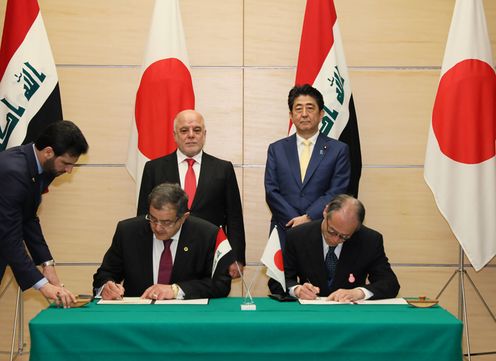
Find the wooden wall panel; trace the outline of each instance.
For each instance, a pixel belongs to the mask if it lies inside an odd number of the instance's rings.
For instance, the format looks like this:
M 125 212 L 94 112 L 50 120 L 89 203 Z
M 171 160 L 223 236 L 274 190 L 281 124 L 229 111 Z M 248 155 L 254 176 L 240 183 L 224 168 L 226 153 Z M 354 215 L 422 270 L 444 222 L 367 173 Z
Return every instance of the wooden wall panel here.
M 395 70 L 383 70 L 379 71 L 351 71 L 351 78 L 353 95 L 358 119 L 363 163 L 378 165 L 418 165 L 424 163 L 428 127 L 430 122 L 439 76 L 439 71 Z
M 297 62 L 298 52 L 305 5 L 305 0 L 290 0 L 281 2 L 277 0 L 245 0 L 244 57 L 244 64 L 248 66 L 295 66 Z
M 196 103 L 194 108 L 204 115 L 207 131 L 207 136 L 205 146 L 205 151 L 220 158 L 228 160 L 236 164 L 242 164 L 243 142 L 243 103 L 242 70 L 234 68 L 195 68 L 191 71 L 194 82 Z
M 244 65 L 261 65 L 265 66 L 282 65 L 296 65 L 305 4 L 305 0 L 293 0 L 282 3 L 276 0 L 265 1 L 261 0 L 230 1 L 212 0 L 205 1 L 183 0 L 181 6 L 184 26 L 192 65 L 239 65 L 241 57 L 240 34 L 244 30 Z M 440 66 L 454 4 L 451 0 L 403 2 L 391 0 L 380 0 L 372 2 L 365 0 L 354 1 L 336 0 L 336 7 L 349 66 Z M 153 1 L 119 0 L 72 2 L 60 0 L 40 0 L 40 5 L 57 63 L 69 64 L 141 64 L 149 26 L 149 19 L 153 5 Z M 484 5 L 494 54 L 496 54 L 496 2 L 485 0 Z M 3 19 L 6 0 L 1 0 L 0 15 Z M 244 20 L 241 16 L 244 5 Z
M 264 248 L 268 240 L 270 224 L 270 211 L 265 201 L 264 178 L 264 168 L 255 167 L 257 168 L 244 168 L 244 186 L 243 190 L 244 206 L 244 218 L 247 242 L 246 255 L 247 262 L 259 262 Z
M 372 1 L 362 0 L 356 1 L 336 0 L 335 2 L 346 54 L 349 66 L 440 66 L 442 60 L 454 3 L 448 0 L 433 1 L 423 0 L 412 2 L 389 0 Z M 305 1 L 299 0 L 287 1 L 283 3 L 277 1 L 245 0 L 246 26 L 245 65 L 267 66 L 280 65 L 292 66 L 296 65 L 305 6 Z M 496 33 L 496 4 L 492 1 L 485 1 L 486 16 L 495 55 Z
M 250 68 L 245 70 L 244 123 L 244 130 L 245 134 L 244 145 L 244 160 L 245 164 L 254 165 L 252 164 L 265 165 L 268 145 L 277 140 L 286 136 L 288 131 L 289 121 L 289 111 L 287 103 L 288 92 L 294 84 L 294 80 L 295 74 L 294 69 L 266 69 Z
M 243 58 L 243 0 L 231 0 L 227 1 L 221 0 L 181 0 L 180 2 L 187 47 L 191 66 L 242 66 Z
M 40 0 L 39 4 L 53 51 L 56 64 L 81 64 L 118 65 L 141 64 L 146 44 L 153 5 L 153 0 L 142 1 L 138 0 L 73 1 L 55 0 Z
M 118 221 L 135 216 L 136 212 L 134 193 L 135 185 L 125 168 L 99 167 L 82 167 L 75 169 L 71 175 L 66 175 L 58 178 L 51 184 L 49 193 L 45 194 L 39 214 L 44 233 L 56 262 L 101 262 L 104 254 L 110 244 Z
M 81 157 L 80 164 L 121 164 L 125 162 L 127 157 L 130 127 L 134 110 L 135 96 L 139 80 L 139 68 L 124 68 L 92 67 L 88 68 L 72 67 L 59 67 L 58 71 L 63 107 L 64 118 L 71 120 L 78 124 L 85 135 L 90 146 L 88 154 Z
M 393 263 L 456 263 L 458 259 L 458 243 L 454 238 L 446 223 L 435 206 L 433 196 L 423 180 L 423 168 L 402 168 L 398 169 L 390 168 L 383 169 L 368 168 L 363 171 L 361 183 L 360 197 L 367 210 L 365 223 L 383 234 L 388 255 Z

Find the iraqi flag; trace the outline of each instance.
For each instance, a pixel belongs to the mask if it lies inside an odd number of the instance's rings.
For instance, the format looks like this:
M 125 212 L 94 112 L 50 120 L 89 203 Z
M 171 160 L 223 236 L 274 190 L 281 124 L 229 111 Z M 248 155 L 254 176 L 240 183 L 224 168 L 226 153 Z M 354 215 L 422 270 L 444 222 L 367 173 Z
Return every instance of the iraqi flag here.
M 39 134 L 49 123 L 63 119 L 57 72 L 44 24 L 37 1 L 33 0 L 8 0 L 6 9 L 0 53 L 0 151 L 18 145 L 28 143 L 36 139 Z
M 477 271 L 484 267 L 496 254 L 496 160 L 495 156 L 496 122 L 496 75 L 493 67 L 492 56 L 482 0 L 457 0 L 448 37 L 441 73 L 441 77 L 433 109 L 431 126 L 429 130 L 424 171 L 425 180 L 433 192 L 438 208 L 449 224 L 470 262 Z
M 221 259 L 230 252 L 232 251 L 232 249 L 226 235 L 225 234 L 222 228 L 220 226 L 216 240 L 212 269 L 212 278 L 214 274 L 218 264 Z
M 176 114 L 184 109 L 194 109 L 195 102 L 194 93 L 178 0 L 156 0 L 155 3 L 139 88 L 136 95 L 134 118 L 132 122 L 128 156 L 126 166 L 132 177 L 136 180 L 137 194 L 139 193 L 143 169 L 146 162 L 168 154 L 175 150 L 176 146 L 173 135 L 173 121 Z
M 280 283 L 285 292 L 286 290 L 286 286 L 284 269 L 283 258 L 277 227 L 274 227 L 271 233 L 261 258 L 261 262 L 267 267 L 267 275 L 271 278 L 275 280 Z
M 349 146 L 351 167 L 350 184 L 347 191 L 357 198 L 358 194 L 362 165 L 359 135 L 357 119 L 353 100 L 348 72 L 333 0 L 307 0 L 299 53 L 295 85 L 310 84 L 322 93 L 324 100 L 324 115 L 320 129 L 321 133 L 345 143 Z M 295 132 L 294 126 L 290 120 L 290 134 Z

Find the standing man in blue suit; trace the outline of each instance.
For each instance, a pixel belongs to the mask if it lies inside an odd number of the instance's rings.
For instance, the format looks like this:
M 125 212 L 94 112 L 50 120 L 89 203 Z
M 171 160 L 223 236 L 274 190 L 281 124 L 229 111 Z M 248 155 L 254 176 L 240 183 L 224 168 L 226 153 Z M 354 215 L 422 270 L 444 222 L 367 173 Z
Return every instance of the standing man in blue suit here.
M 41 194 L 56 177 L 71 172 L 80 155 L 87 153 L 88 145 L 85 138 L 79 128 L 73 123 L 69 121 L 58 121 L 49 125 L 42 133 L 35 142 L 11 148 L 0 153 L 0 282 L 3 276 L 6 266 L 9 265 L 21 289 L 25 290 L 32 287 L 38 290 L 47 298 L 55 301 L 60 306 L 69 307 L 75 300 L 74 295 L 62 285 L 55 270 L 55 264 L 42 232 L 37 212 L 38 207 L 41 201 Z M 41 265 L 42 271 L 38 270 L 37 265 Z
M 265 181 L 266 201 L 272 213 L 271 229 L 277 225 L 282 247 L 284 251 L 286 229 L 294 227 L 314 220 L 321 219 L 325 206 L 334 196 L 346 192 L 350 177 L 350 166 L 348 146 L 340 141 L 329 138 L 319 132 L 319 126 L 324 115 L 324 103 L 322 94 L 316 89 L 307 84 L 301 86 L 296 86 L 291 89 L 288 96 L 289 115 L 296 128 L 296 133 L 269 145 L 265 174 Z

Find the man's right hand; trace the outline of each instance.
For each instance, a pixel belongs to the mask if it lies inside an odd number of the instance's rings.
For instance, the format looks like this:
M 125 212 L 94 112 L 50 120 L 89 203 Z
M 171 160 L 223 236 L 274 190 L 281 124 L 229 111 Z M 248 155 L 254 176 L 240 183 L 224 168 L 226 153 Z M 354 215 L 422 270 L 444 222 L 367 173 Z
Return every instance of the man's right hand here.
M 312 300 L 317 298 L 317 296 L 320 291 L 319 287 L 314 286 L 310 283 L 305 283 L 302 285 L 300 285 L 295 288 L 294 293 L 297 298 L 307 300 Z
M 76 303 L 76 297 L 72 293 L 72 292 L 62 286 L 57 286 L 47 283 L 39 289 L 42 294 L 48 299 L 55 302 L 58 306 L 66 308 L 70 308 L 73 303 Z
M 120 284 L 118 284 L 113 281 L 107 281 L 104 286 L 102 291 L 101 294 L 102 299 L 107 300 L 117 300 L 121 299 L 124 295 L 124 287 Z

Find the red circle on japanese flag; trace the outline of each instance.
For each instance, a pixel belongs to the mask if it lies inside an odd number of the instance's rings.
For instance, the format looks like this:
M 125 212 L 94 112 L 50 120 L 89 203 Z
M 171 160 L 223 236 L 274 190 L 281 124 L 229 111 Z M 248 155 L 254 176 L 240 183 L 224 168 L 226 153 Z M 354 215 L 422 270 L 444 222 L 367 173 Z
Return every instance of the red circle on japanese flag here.
M 279 269 L 280 271 L 284 271 L 283 260 L 282 251 L 279 249 L 274 255 L 274 263 L 278 270 Z
M 445 73 L 441 79 L 433 110 L 432 121 L 433 130 L 441 150 L 446 156 L 457 162 L 468 164 L 475 164 L 480 163 L 495 156 L 496 122 L 496 74 L 492 67 L 487 63 L 477 59 L 470 59 L 459 62 Z
M 174 57 L 157 61 L 151 64 L 143 73 L 136 97 L 135 116 L 138 135 L 138 149 L 149 159 L 154 159 L 169 153 L 177 148 L 173 137 L 173 120 L 177 113 L 186 109 L 194 109 L 194 94 L 191 76 L 187 67 L 179 60 Z

